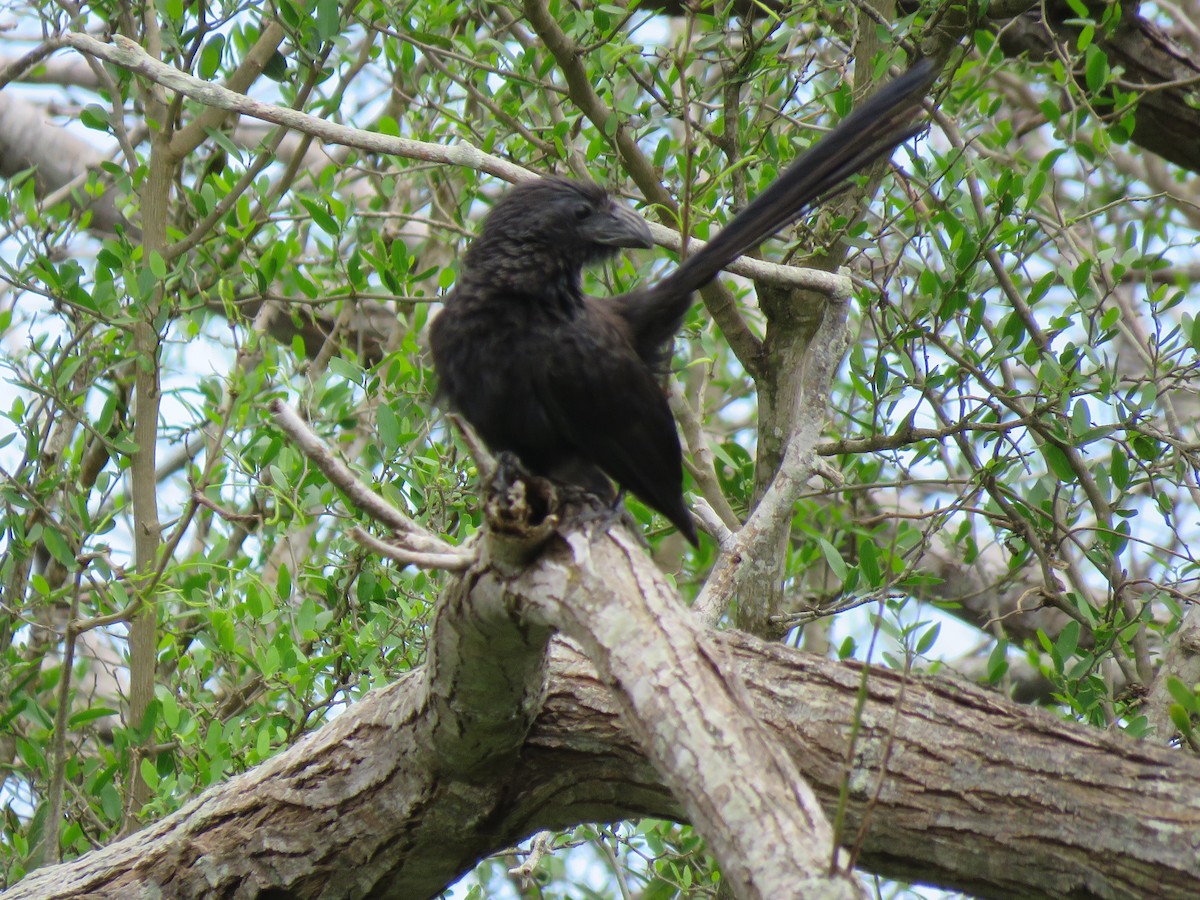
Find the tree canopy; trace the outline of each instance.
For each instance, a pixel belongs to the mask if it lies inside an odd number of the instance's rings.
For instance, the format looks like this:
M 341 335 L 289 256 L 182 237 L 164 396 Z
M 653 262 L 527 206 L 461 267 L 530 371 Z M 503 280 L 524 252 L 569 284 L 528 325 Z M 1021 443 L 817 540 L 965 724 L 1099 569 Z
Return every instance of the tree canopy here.
M 812 896 L 924 883 L 984 896 L 1195 896 L 1200 887 L 1198 548 L 1200 544 L 1200 324 L 1194 314 L 1200 171 L 1200 4 L 711 2 L 281 3 L 16 6 L 0 39 L 0 551 L 0 886 L 23 898 L 163 890 L 165 896 L 438 896 L 559 897 L 780 896 L 769 885 L 803 885 Z M 476 223 L 510 182 L 551 173 L 596 180 L 649 221 L 657 246 L 588 272 L 586 290 L 605 297 L 654 280 L 725 223 L 821 134 L 919 55 L 940 62 L 923 132 L 696 296 L 665 381 L 685 449 L 685 494 L 703 535 L 697 549 L 634 498 L 627 505 L 639 533 L 576 531 L 556 495 L 490 493 L 488 455 L 438 407 L 425 337 Z

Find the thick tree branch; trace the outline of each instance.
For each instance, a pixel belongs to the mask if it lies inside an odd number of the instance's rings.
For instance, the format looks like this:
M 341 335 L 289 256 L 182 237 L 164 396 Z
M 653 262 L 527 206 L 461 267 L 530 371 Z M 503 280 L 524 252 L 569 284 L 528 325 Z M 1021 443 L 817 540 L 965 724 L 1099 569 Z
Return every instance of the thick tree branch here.
M 684 816 L 626 730 L 607 683 L 571 645 L 553 642 L 543 705 L 523 743 L 511 744 L 531 700 L 543 695 L 530 680 L 529 659 L 539 659 L 537 630 L 516 626 L 506 610 L 529 600 L 540 607 L 577 576 L 556 564 L 535 567 L 513 582 L 481 571 L 470 580 L 473 608 L 496 610 L 498 616 L 474 615 L 464 631 L 438 631 L 431 665 L 369 695 L 316 733 L 254 770 L 223 784 L 142 832 L 69 864 L 39 870 L 12 888 L 5 899 L 130 895 L 157 889 L 178 898 L 252 894 L 272 887 L 297 897 L 431 896 L 489 852 L 542 829 L 639 815 Z M 1194 842 L 1200 826 L 1200 761 L 1156 746 L 1066 722 L 950 679 L 910 678 L 897 716 L 901 679 L 895 672 L 871 671 L 850 778 L 846 840 L 852 840 L 888 760 L 859 859 L 867 870 L 997 897 L 1138 897 L 1151 880 L 1162 898 L 1193 897 L 1200 891 L 1200 863 Z M 826 809 L 833 809 L 844 776 L 846 743 L 861 679 L 860 665 L 835 663 L 738 634 L 706 633 L 716 673 L 744 687 L 753 717 L 781 743 Z M 493 717 L 477 723 L 453 714 L 455 692 L 487 691 L 492 705 Z M 466 772 L 454 762 L 431 766 L 430 746 L 442 753 L 482 736 L 471 751 L 492 764 Z M 631 555 L 627 576 L 653 590 L 658 577 L 639 555 Z M 510 634 L 502 655 L 488 651 L 496 634 Z
M 1200 80 L 1200 64 L 1151 20 L 1139 14 L 1135 3 L 1124 6 L 1119 24 L 1110 32 L 1096 28 L 1096 46 L 1106 54 L 1110 67 L 1123 69 L 1120 79 L 1122 88 L 1141 91 L 1131 140 L 1145 149 L 1193 172 L 1200 172 L 1200 143 L 1195 140 L 1200 118 L 1194 99 Z M 1026 54 L 1035 59 L 1073 53 L 1082 25 L 1073 9 L 1063 0 L 1055 0 L 1004 23 L 999 32 L 1001 49 L 1012 56 Z M 1088 3 L 1099 20 L 1106 4 Z M 1098 114 L 1110 113 L 1111 107 L 1097 107 Z M 1077 75 L 1082 85 L 1082 70 Z
M 636 544 L 617 532 L 595 541 L 576 533 L 569 538 L 570 552 L 554 559 L 564 573 L 583 572 L 583 578 L 564 581 L 565 592 L 548 590 L 529 599 L 566 634 L 578 640 L 599 671 L 601 681 L 612 687 L 624 721 L 694 825 L 705 836 L 736 896 L 747 899 L 789 896 L 857 897 L 855 885 L 827 871 L 833 843 L 830 825 L 811 790 L 780 743 L 764 731 L 749 710 L 749 694 L 711 634 L 681 605 L 675 592 Z
M 647 754 L 713 849 L 739 898 L 775 898 L 802 885 L 804 894 L 849 898 L 860 894 L 852 878 L 825 870 L 833 847 L 832 828 L 792 761 L 749 714 L 745 688 L 723 671 L 719 654 L 670 586 L 635 544 L 619 531 L 596 538 L 575 530 L 563 540 L 550 540 L 562 516 L 556 488 L 544 479 L 503 480 L 500 468 L 490 481 L 486 508 L 490 524 L 483 558 L 475 569 L 449 589 L 434 626 L 429 697 L 434 719 L 443 723 L 432 731 L 428 761 L 431 771 L 473 779 L 478 772 L 491 778 L 513 757 L 540 706 L 543 650 L 551 626 L 583 643 L 613 691 Z M 270 404 L 275 421 L 320 469 L 357 504 L 423 551 L 443 556 L 455 550 L 429 535 L 359 482 L 287 405 L 277 399 Z M 525 566 L 549 540 L 550 552 L 534 567 Z M 513 688 L 508 697 L 497 697 L 497 685 Z M 510 614 L 517 620 L 508 631 L 501 624 Z
M 849 303 L 843 300 L 828 302 L 801 366 L 801 390 L 796 401 L 797 415 L 780 464 L 757 505 L 728 547 L 723 546 L 721 556 L 693 607 L 706 623 L 715 624 L 720 618 L 731 597 L 747 584 L 764 581 L 764 568 L 779 558 L 775 549 L 790 527 L 791 515 L 797 498 L 816 469 L 816 450 L 825 423 L 832 380 L 847 346 L 846 327 Z
M 340 125 L 290 109 L 259 101 L 217 85 L 202 81 L 150 57 L 139 45 L 120 35 L 114 35 L 112 43 L 105 43 L 85 34 L 69 33 L 62 36 L 63 43 L 83 52 L 127 69 L 171 90 L 195 100 L 209 107 L 234 112 L 304 132 L 326 142 L 348 146 L 374 153 L 396 155 L 405 158 L 463 166 L 513 181 L 530 177 L 530 173 L 519 166 L 485 153 L 466 143 L 447 146 L 372 133 Z
M 22 100 L 13 93 L 0 91 L 0 177 L 10 178 L 22 170 L 35 169 L 35 182 L 39 195 L 50 205 L 64 199 L 92 214 L 91 227 L 103 235 L 113 234 L 120 228 L 136 233 L 118 209 L 116 191 L 109 190 L 92 197 L 83 189 L 91 172 L 98 172 L 105 157 L 66 130 L 47 124 L 44 110 Z

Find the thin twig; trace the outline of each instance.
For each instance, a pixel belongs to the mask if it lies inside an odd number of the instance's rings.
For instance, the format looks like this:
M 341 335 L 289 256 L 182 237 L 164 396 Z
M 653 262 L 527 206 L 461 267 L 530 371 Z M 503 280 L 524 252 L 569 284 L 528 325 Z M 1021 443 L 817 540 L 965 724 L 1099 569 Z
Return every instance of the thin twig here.
M 353 506 L 396 533 L 397 540 L 404 545 L 402 551 L 391 545 L 384 545 L 390 558 L 400 559 L 397 553 L 405 555 L 404 561 L 419 564 L 417 560 L 426 563 L 436 559 L 438 564 L 427 566 L 457 570 L 469 564 L 473 556 L 427 531 L 402 512 L 387 502 L 356 476 L 306 424 L 295 410 L 278 398 L 270 402 L 270 410 L 277 425 L 335 486 L 344 492 Z

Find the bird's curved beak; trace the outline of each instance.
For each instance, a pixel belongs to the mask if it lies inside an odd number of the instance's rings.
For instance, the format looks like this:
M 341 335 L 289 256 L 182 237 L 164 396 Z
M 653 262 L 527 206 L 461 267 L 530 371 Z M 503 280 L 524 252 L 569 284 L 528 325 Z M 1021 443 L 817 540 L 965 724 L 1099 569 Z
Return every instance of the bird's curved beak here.
M 600 245 L 624 248 L 637 248 L 648 249 L 654 245 L 649 227 L 644 220 L 632 210 L 618 203 L 614 203 L 602 214 L 593 215 L 583 226 L 586 236 Z

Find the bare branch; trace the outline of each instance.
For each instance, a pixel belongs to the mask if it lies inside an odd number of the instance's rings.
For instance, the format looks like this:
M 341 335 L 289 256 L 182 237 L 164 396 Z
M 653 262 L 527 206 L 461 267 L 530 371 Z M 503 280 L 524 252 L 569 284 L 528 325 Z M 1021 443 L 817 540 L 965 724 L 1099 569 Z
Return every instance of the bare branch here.
M 406 536 L 399 537 L 396 543 L 390 543 L 376 538 L 358 527 L 352 527 L 347 534 L 363 547 L 383 557 L 391 559 L 403 565 L 411 565 L 424 569 L 442 570 L 456 572 L 466 570 L 476 558 L 474 554 L 462 551 L 450 553 L 435 553 L 413 550 L 402 545 Z
M 782 462 L 770 485 L 729 548 L 722 547 L 722 554 L 694 605 L 697 614 L 710 625 L 718 621 L 739 586 L 758 577 L 762 560 L 771 559 L 781 531 L 789 526 L 794 505 L 809 479 L 817 470 L 817 448 L 825 420 L 831 383 L 846 347 L 846 326 L 849 304 L 845 301 L 830 301 L 806 356 L 803 395 L 797 423 L 787 443 Z
M 463 551 L 431 534 L 406 515 L 388 503 L 357 477 L 304 422 L 295 410 L 278 398 L 271 402 L 270 409 L 277 425 L 335 486 L 344 492 L 352 505 L 380 523 L 398 533 L 406 552 L 444 558 L 456 569 L 463 561 Z

